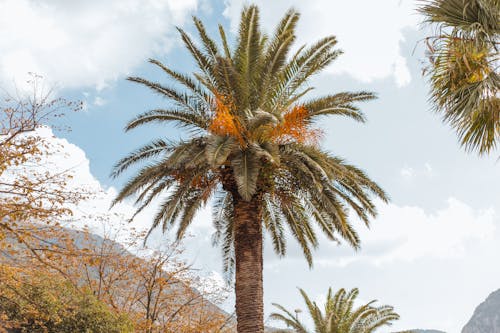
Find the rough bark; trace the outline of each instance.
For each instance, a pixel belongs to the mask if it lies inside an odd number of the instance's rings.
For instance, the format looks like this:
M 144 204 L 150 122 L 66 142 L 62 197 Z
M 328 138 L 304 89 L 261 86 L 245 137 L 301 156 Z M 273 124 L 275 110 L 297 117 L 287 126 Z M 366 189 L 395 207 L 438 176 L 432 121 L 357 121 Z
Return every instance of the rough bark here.
M 261 211 L 261 203 L 260 196 L 256 195 L 251 201 L 244 201 L 236 192 L 233 196 L 235 226 L 234 245 L 236 266 L 235 277 L 237 328 L 237 333 L 264 333 L 263 295 L 263 259 Z

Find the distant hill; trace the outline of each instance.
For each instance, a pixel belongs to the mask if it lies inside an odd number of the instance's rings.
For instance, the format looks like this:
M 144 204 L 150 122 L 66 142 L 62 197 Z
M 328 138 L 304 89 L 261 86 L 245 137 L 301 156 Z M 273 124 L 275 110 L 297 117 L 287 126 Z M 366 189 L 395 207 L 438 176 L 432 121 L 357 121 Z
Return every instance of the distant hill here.
M 500 289 L 488 295 L 486 300 L 479 305 L 475 310 L 474 313 L 469 321 L 462 330 L 462 333 L 500 333 Z
M 446 332 L 434 330 L 430 330 L 414 329 L 416 330 L 412 330 L 401 332 L 398 333 L 405 333 L 409 332 L 414 333 L 446 333 Z
M 277 329 L 279 328 L 266 327 L 265 329 L 265 333 L 294 333 L 294 331 L 290 329 Z
M 415 330 L 404 331 L 402 332 L 394 332 L 397 333 L 446 333 L 446 332 L 435 330 L 413 329 Z M 289 329 L 280 329 L 266 328 L 265 333 L 294 333 L 294 331 Z

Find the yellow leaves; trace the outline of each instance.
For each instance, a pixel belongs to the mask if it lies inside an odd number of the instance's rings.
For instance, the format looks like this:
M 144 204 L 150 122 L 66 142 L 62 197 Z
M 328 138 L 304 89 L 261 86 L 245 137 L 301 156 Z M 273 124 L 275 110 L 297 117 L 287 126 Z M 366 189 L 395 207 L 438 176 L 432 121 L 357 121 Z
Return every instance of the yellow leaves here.
M 41 162 L 55 152 L 48 149 L 46 141 L 35 135 L 23 135 L 13 137 L 8 141 L 4 137 L 0 137 L 0 191 L 0 221 L 4 221 L 0 226 L 2 232 L 8 234 L 10 239 L 14 239 L 18 242 L 26 242 L 38 243 L 29 230 L 34 222 L 48 226 L 56 226 L 58 221 L 73 214 L 67 205 L 77 203 L 85 197 L 84 191 L 67 190 L 67 185 L 68 174 L 64 172 L 58 173 L 51 170 L 45 171 Z M 0 242 L 5 241 L 0 238 Z
M 483 50 L 480 51 L 474 50 L 469 54 L 464 54 L 463 59 L 464 63 L 469 71 L 469 72 L 466 78 L 466 81 L 471 84 L 482 81 L 486 76 L 488 76 L 491 71 L 486 56 L 487 56 L 487 52 Z
M 58 172 L 44 166 L 44 161 L 53 154 L 57 153 L 60 147 L 37 135 L 36 129 L 42 127 L 51 119 L 60 117 L 64 111 L 69 110 L 80 111 L 80 104 L 66 100 L 62 98 L 50 99 L 51 90 L 44 91 L 39 81 L 40 77 L 33 74 L 29 82 L 33 88 L 28 97 L 15 97 L 26 95 L 14 94 L 0 97 L 0 222 L 0 230 L 11 239 L 15 239 L 19 242 L 39 242 L 29 232 L 34 223 L 52 227 L 57 226 L 57 221 L 72 215 L 68 205 L 76 204 L 86 197 L 86 192 L 79 190 L 68 190 L 67 185 L 71 175 L 67 172 Z
M 80 290 L 66 281 L 60 276 L 49 272 L 33 270 L 28 267 L 22 269 L 1 265 L 0 276 L 0 294 L 3 299 L 9 299 L 9 302 L 0 304 L 0 315 L 3 319 L 2 327 L 16 328 L 24 332 L 73 332 L 77 331 L 108 332 L 131 332 L 130 323 L 126 316 L 111 309 L 85 290 Z M 76 323 L 75 318 L 80 318 Z
M 458 89 L 465 84 L 472 84 L 483 81 L 489 75 L 492 70 L 489 60 L 489 55 L 487 47 L 478 45 L 475 41 L 457 38 L 450 38 L 447 42 L 447 47 L 446 52 L 439 55 L 435 63 L 436 68 L 442 67 L 446 69 L 451 84 L 450 88 L 454 90 Z

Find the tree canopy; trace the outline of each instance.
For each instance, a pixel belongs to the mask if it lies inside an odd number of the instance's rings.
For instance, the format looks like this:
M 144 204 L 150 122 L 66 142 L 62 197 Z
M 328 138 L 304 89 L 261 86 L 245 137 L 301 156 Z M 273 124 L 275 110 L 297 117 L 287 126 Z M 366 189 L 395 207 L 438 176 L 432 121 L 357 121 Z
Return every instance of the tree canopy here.
M 500 32 L 500 0 L 431 0 L 423 2 L 419 10 L 425 17 L 425 21 L 435 28 L 435 35 L 427 38 L 430 63 L 426 70 L 431 84 L 431 100 L 436 111 L 442 115 L 444 121 L 452 126 L 458 134 L 461 143 L 467 150 L 476 151 L 481 154 L 485 154 L 496 148 L 500 138 L 500 101 L 499 97 L 500 75 L 498 71 L 499 55 L 498 49 Z

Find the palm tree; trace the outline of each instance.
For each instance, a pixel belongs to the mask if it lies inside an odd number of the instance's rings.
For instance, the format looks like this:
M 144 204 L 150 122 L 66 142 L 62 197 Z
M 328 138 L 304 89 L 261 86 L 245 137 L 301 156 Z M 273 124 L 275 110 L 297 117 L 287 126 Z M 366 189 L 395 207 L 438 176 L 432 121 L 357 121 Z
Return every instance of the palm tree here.
M 333 36 L 324 38 L 309 47 L 302 47 L 288 57 L 299 14 L 293 10 L 288 11 L 270 38 L 259 29 L 259 12 L 256 6 L 243 9 L 235 48 L 231 50 L 223 28 L 219 26 L 221 46 L 209 37 L 201 21 L 193 18 L 202 46 L 196 45 L 184 30 L 179 29 L 182 40 L 197 64 L 198 71 L 189 76 L 173 70 L 156 60 L 150 60 L 180 87 L 172 87 L 134 76 L 128 79 L 151 89 L 172 102 L 164 109 L 157 109 L 140 114 L 127 125 L 126 131 L 150 123 L 175 123 L 189 131 L 189 139 L 178 141 L 156 140 L 131 153 L 116 164 L 112 175 L 117 176 L 133 165 L 140 164 L 140 169 L 119 192 L 116 203 L 136 194 L 137 214 L 157 198 L 161 201 L 157 214 L 153 217 L 151 230 L 159 226 L 165 230 L 177 223 L 177 237 L 182 238 L 198 210 L 209 203 L 213 203 L 213 220 L 216 230 L 214 241 L 222 247 L 226 272 L 235 273 L 236 313 L 239 333 L 263 333 L 263 269 L 262 246 L 264 229 L 270 234 L 276 253 L 282 256 L 286 253 L 285 227 L 300 244 L 308 263 L 312 264 L 312 249 L 319 244 L 314 223 L 331 240 L 343 239 L 355 248 L 359 247 L 359 237 L 348 219 L 349 208 L 367 224 L 376 211 L 371 197 L 386 199 L 384 192 L 359 169 L 324 151 L 318 145 L 321 132 L 313 126 L 315 121 L 327 115 L 339 115 L 363 122 L 365 118 L 354 103 L 374 99 L 373 94 L 367 92 L 341 93 L 305 100 L 304 96 L 313 88 L 305 85 L 309 78 L 329 65 L 341 53 L 335 48 L 336 40 Z
M 395 313 L 393 307 L 388 305 L 378 306 L 372 305 L 377 301 L 372 301 L 357 308 L 354 308 L 354 303 L 359 293 L 358 289 L 354 289 L 348 292 L 342 288 L 334 295 L 332 295 L 332 289 L 329 288 L 326 301 L 323 312 L 316 302 L 311 301 L 307 294 L 301 289 L 299 289 L 315 327 L 314 333 L 369 333 L 374 332 L 379 328 L 383 326 L 390 326 L 394 321 L 399 319 L 399 315 Z M 297 333 L 306 333 L 310 332 L 300 320 L 289 311 L 279 304 L 272 304 L 279 309 L 283 313 L 272 313 L 270 318 L 281 321 L 291 328 Z
M 436 35 L 427 39 L 428 44 L 430 64 L 428 71 L 431 87 L 431 100 L 436 110 L 441 113 L 445 122 L 450 124 L 457 132 L 462 145 L 468 150 L 475 150 L 481 154 L 490 152 L 496 147 L 500 139 L 500 103 L 499 99 L 500 77 L 498 70 L 499 59 L 498 47 L 500 32 L 500 0 L 428 0 L 418 9 L 426 17 L 426 21 L 437 28 Z

